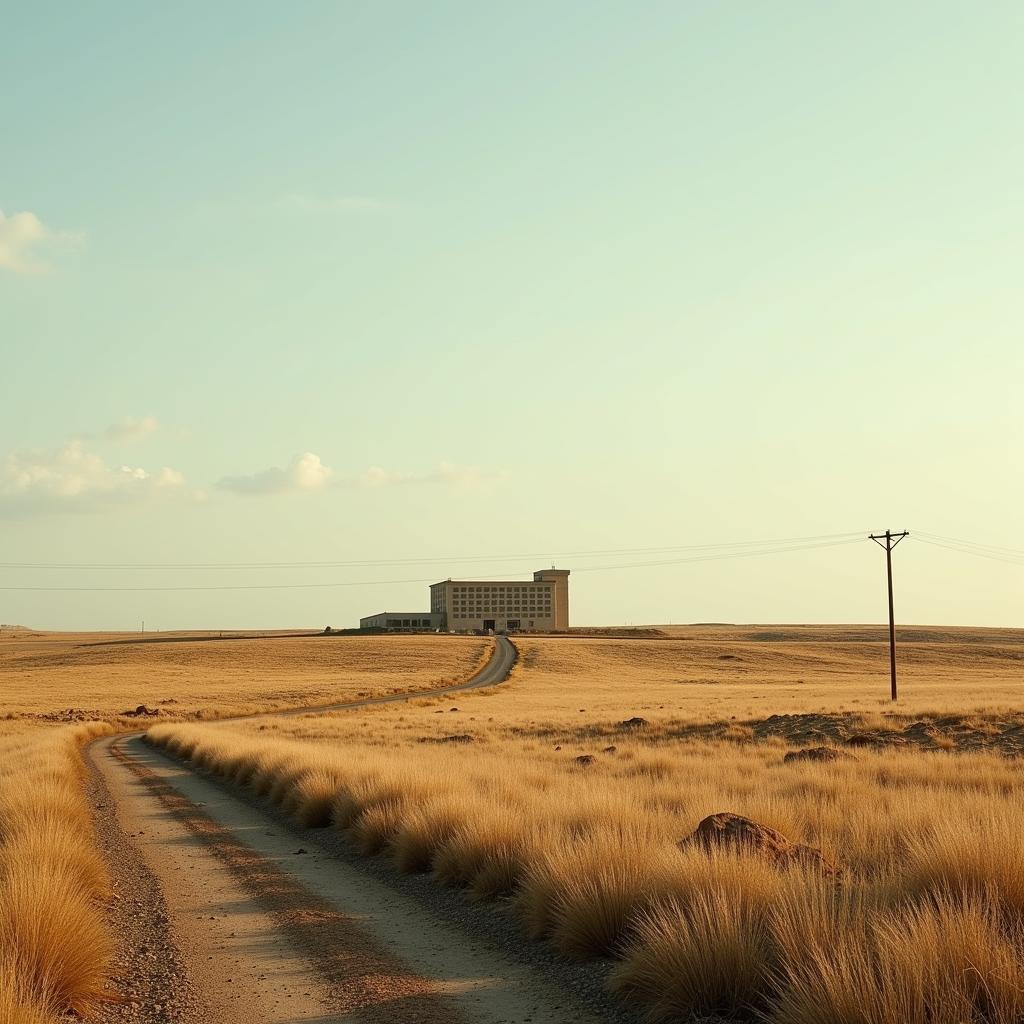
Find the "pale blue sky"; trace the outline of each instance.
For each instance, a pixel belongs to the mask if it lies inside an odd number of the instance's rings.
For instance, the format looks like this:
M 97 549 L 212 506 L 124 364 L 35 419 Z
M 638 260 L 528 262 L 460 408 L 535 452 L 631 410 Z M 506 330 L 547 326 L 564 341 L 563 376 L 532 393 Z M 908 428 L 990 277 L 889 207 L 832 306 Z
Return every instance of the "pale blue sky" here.
M 0 380 L 0 561 L 101 563 L 311 561 L 546 553 L 541 560 L 354 569 L 136 572 L 0 569 L 0 586 L 141 586 L 382 580 L 626 563 L 631 557 L 566 558 L 565 553 L 907 528 L 1022 549 L 1022 350 L 1024 11 L 1019 3 L 680 3 L 180 3 L 9 3 L 4 9 L 5 58 L 0 64 Z M 868 543 L 747 559 L 575 574 L 572 581 L 576 621 L 880 621 L 884 616 L 884 555 Z M 0 621 L 64 627 L 211 626 L 345 624 L 382 607 L 425 607 L 426 587 L 414 583 L 320 590 L 103 593 L 0 592 Z M 898 616 L 902 621 L 1024 625 L 1024 565 L 927 547 L 914 538 L 898 551 Z

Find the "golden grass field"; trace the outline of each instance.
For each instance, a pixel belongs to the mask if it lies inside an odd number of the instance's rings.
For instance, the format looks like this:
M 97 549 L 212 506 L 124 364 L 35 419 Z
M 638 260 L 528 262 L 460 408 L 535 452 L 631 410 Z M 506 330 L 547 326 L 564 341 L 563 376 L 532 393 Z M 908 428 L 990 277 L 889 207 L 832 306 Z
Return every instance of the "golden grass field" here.
M 104 920 L 103 903 L 109 895 L 107 872 L 91 841 L 90 813 L 82 787 L 81 744 L 112 729 L 105 723 L 53 726 L 25 723 L 0 722 L 0 1021 L 4 1024 L 42 1024 L 64 1018 L 67 1010 L 87 1018 L 101 997 L 113 944 Z
M 307 824 L 340 828 L 367 854 L 386 854 L 403 871 L 431 871 L 439 882 L 463 887 L 471 899 L 501 899 L 525 930 L 571 957 L 611 957 L 610 985 L 643 1001 L 658 1022 L 715 1014 L 765 1017 L 780 1024 L 1010 1023 L 1024 1016 L 1024 776 L 1019 759 L 1024 720 L 1016 711 L 1024 681 L 1024 632 L 972 630 L 904 630 L 902 701 L 890 709 L 884 632 L 864 627 L 728 629 L 707 627 L 667 639 L 519 638 L 522 657 L 510 683 L 490 690 L 344 713 L 221 724 L 155 726 L 151 740 L 273 801 Z M 825 861 L 777 860 L 749 849 L 677 847 L 705 816 L 724 811 L 742 814 L 823 852 Z M 850 756 L 830 763 L 785 763 L 786 752 L 825 743 Z
M 334 702 L 403 689 L 432 687 L 469 675 L 486 657 L 491 645 L 482 638 L 432 635 L 384 637 L 279 636 L 218 639 L 215 633 L 196 640 L 193 634 L 161 634 L 148 638 L 118 634 L 0 633 L 0 698 L 5 714 L 52 716 L 73 709 L 78 720 L 107 718 L 142 704 L 174 717 L 234 715 L 292 706 Z
M 490 652 L 489 640 L 446 636 L 370 637 L 276 637 L 229 640 L 190 640 L 161 634 L 160 642 L 139 642 L 122 634 L 63 634 L 2 631 L 0 635 L 0 929 L 0 1024 L 42 1024 L 64 1019 L 67 1010 L 87 1018 L 103 995 L 112 942 L 104 921 L 103 904 L 109 893 L 104 865 L 91 839 L 90 812 L 83 793 L 81 746 L 97 736 L 142 725 L 118 714 L 144 703 L 168 717 L 216 716 L 351 699 L 403 689 L 432 687 L 469 676 Z
M 200 723 L 204 718 L 430 686 L 470 675 L 490 648 L 484 639 L 437 636 L 279 638 L 118 644 L 116 635 L 0 634 L 0 681 L 8 719 L 0 722 L 0 1024 L 52 1023 L 68 1008 L 87 1018 L 102 990 L 110 941 L 103 928 L 104 870 L 90 842 L 78 747 L 88 738 L 118 728 L 140 728 L 117 713 L 144 702 L 169 719 L 150 728 L 152 741 L 268 798 L 305 823 L 339 828 L 368 855 L 386 855 L 403 871 L 428 872 L 476 900 L 500 900 L 527 933 L 571 957 L 609 957 L 609 984 L 645 1004 L 658 1022 L 710 1014 L 762 1015 L 778 1024 L 952 1024 L 1024 1020 L 1024 782 L 1019 755 L 1024 745 L 1024 630 L 902 629 L 900 704 L 890 707 L 885 631 L 872 627 L 706 627 L 675 628 L 649 638 L 579 637 L 517 638 L 522 657 L 509 683 L 490 689 L 344 712 Z M 807 861 L 778 862 L 749 850 L 676 848 L 703 817 L 723 810 L 742 814 L 824 852 L 826 871 Z M 831 763 L 784 763 L 786 752 L 823 744 L 853 755 Z M 61 723 L 68 707 L 105 722 L 75 725 Z

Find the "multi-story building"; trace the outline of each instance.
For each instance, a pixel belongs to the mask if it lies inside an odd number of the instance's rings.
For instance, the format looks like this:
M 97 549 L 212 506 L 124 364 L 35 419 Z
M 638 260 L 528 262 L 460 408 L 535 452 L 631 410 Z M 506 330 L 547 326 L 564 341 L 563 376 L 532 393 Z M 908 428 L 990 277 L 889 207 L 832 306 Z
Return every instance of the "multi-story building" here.
M 488 631 L 556 631 L 568 629 L 569 615 L 568 584 L 569 571 L 553 568 L 534 572 L 532 580 L 481 581 L 448 579 L 430 586 L 430 612 L 384 612 L 360 619 L 360 628 L 396 631 L 435 629 L 457 632 Z
M 532 581 L 515 580 L 489 581 L 448 579 L 431 585 L 431 613 L 441 616 L 442 628 L 457 631 L 487 630 L 502 631 L 533 630 L 541 631 L 564 630 L 568 628 L 569 615 L 568 598 L 568 577 L 571 571 L 552 568 L 535 572 Z

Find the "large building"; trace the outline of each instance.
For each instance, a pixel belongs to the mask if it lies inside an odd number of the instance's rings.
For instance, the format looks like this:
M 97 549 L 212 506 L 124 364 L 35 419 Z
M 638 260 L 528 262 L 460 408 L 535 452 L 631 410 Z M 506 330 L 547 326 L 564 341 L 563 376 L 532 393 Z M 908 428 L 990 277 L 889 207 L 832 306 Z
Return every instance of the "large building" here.
M 568 582 L 569 570 L 551 569 L 534 572 L 532 581 L 509 581 L 447 580 L 431 585 L 431 612 L 442 616 L 443 628 L 458 631 L 486 630 L 505 631 L 530 630 L 564 630 L 568 628 Z
M 532 580 L 444 580 L 430 586 L 430 611 L 417 613 L 381 613 L 360 620 L 360 627 L 394 630 L 423 629 L 427 628 L 458 632 L 489 631 L 499 632 L 532 631 L 550 632 L 568 629 L 569 617 L 568 582 L 569 570 L 552 568 L 535 572 Z

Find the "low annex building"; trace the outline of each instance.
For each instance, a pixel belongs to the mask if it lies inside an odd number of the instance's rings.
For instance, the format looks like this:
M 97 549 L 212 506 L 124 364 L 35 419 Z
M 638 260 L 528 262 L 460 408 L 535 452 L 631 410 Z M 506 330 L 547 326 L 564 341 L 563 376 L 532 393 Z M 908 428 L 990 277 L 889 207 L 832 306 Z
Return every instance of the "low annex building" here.
M 437 629 L 441 625 L 439 617 L 428 613 L 420 612 L 396 612 L 386 611 L 360 619 L 360 629 L 410 630 Z
M 360 619 L 360 627 L 390 630 L 438 629 L 455 632 L 492 631 L 496 632 L 537 631 L 545 632 L 567 630 L 569 622 L 568 578 L 571 571 L 553 568 L 534 572 L 532 580 L 444 580 L 430 586 L 430 612 L 412 613 L 384 612 Z

